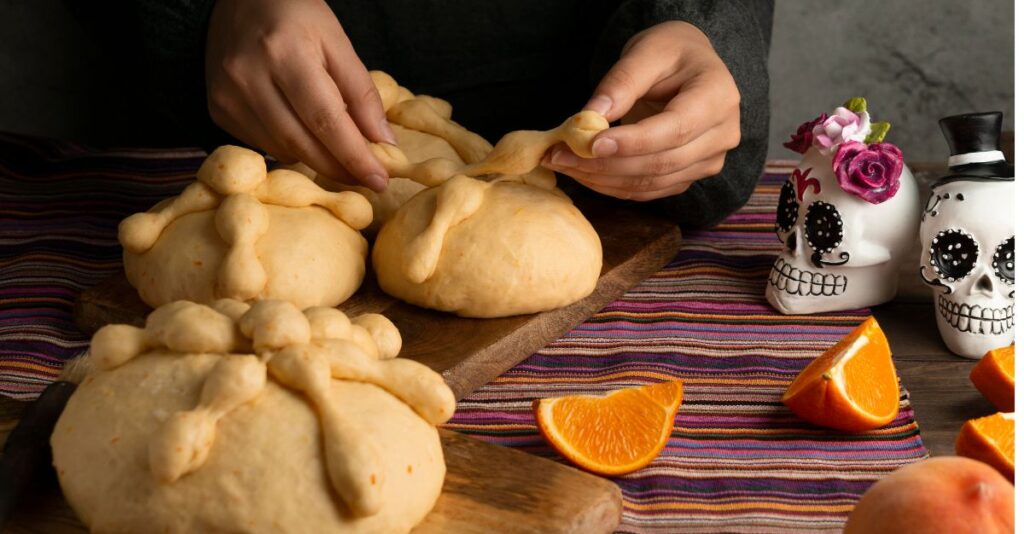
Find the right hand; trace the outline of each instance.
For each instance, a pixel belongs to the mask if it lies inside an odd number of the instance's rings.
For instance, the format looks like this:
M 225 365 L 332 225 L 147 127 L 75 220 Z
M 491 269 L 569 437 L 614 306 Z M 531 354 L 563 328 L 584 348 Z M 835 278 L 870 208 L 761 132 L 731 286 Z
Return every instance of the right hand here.
M 395 137 L 387 123 L 379 96 L 366 70 L 334 14 L 324 0 L 217 0 L 209 22 L 205 65 L 209 111 L 215 123 L 242 141 L 264 150 L 283 163 L 303 162 L 325 177 L 339 181 L 362 184 L 380 192 L 386 187 L 388 176 L 383 166 L 370 152 L 366 141 L 395 144 Z

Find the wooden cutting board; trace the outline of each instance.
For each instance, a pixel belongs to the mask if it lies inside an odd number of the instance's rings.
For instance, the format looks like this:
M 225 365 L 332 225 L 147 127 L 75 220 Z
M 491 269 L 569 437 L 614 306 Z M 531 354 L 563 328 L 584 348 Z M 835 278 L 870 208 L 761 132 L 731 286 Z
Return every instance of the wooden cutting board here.
M 618 486 L 607 480 L 539 457 L 469 438 L 450 431 L 440 430 L 447 468 L 442 494 L 431 513 L 413 531 L 417 533 L 531 533 L 550 532 L 586 534 L 611 532 L 618 525 L 621 512 L 621 494 Z M 79 534 L 87 531 L 63 498 L 52 469 L 37 477 L 37 486 L 31 494 L 26 495 L 3 531 L 10 534 Z M 4 442 L 27 403 L 0 397 L 0 443 Z
M 548 312 L 497 319 L 466 319 L 405 304 L 381 292 L 370 275 L 358 293 L 340 307 L 349 314 L 376 312 L 388 316 L 400 330 L 404 344 L 400 356 L 422 362 L 441 373 L 460 399 L 554 340 L 665 265 L 677 252 L 682 241 L 677 225 L 659 217 L 594 199 L 577 203 L 600 235 L 604 253 L 602 275 L 592 295 L 570 306 Z M 621 491 L 609 481 L 545 459 L 468 438 L 449 431 L 441 431 L 448 471 L 443 492 L 433 512 L 417 528 L 417 532 L 581 532 L 609 532 L 618 525 L 621 509 Z M 75 322 L 88 334 L 109 323 L 141 324 L 150 311 L 121 274 L 83 292 L 75 305 Z M 55 488 L 22 510 L 9 532 L 80 532 L 83 528 Z
M 603 251 L 603 269 L 595 291 L 588 297 L 567 307 L 543 313 L 495 319 L 467 319 L 406 304 L 381 292 L 371 274 L 357 293 L 339 308 L 350 314 L 373 312 L 384 314 L 395 323 L 402 335 L 404 345 L 400 356 L 421 362 L 442 374 L 459 400 L 499 375 L 588 318 L 612 301 L 662 267 L 676 255 L 681 243 L 680 231 L 675 224 L 654 215 L 596 199 L 584 199 L 577 204 L 601 236 Z M 122 274 L 111 278 L 81 293 L 75 307 L 75 321 L 83 331 L 90 334 L 103 325 L 114 323 L 141 324 L 150 309 L 140 299 Z

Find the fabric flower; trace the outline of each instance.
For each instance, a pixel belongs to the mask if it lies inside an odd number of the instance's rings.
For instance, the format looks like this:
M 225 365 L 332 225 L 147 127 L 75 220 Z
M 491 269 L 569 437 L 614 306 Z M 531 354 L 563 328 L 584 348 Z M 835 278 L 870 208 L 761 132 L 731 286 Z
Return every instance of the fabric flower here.
M 828 116 L 823 113 L 818 117 L 810 121 L 808 121 L 800 125 L 796 133 L 792 134 L 789 142 L 783 143 L 783 146 L 798 153 L 803 154 L 811 147 L 813 140 L 813 136 L 812 132 L 813 128 L 824 122 Z
M 863 142 L 871 131 L 870 119 L 867 111 L 856 113 L 844 107 L 839 107 L 834 110 L 833 114 L 812 129 L 813 143 L 823 155 L 834 153 L 837 147 L 847 141 L 854 141 Z
M 900 178 L 903 168 L 903 154 L 899 148 L 889 143 L 864 144 L 858 141 L 848 141 L 839 146 L 833 159 L 832 166 L 839 185 L 845 191 L 873 204 L 879 204 L 893 197 L 900 188 Z

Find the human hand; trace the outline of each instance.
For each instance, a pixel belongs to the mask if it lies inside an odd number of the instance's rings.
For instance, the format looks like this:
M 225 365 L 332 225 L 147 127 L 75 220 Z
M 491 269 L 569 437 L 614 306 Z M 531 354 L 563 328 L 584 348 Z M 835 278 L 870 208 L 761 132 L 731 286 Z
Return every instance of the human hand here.
M 365 140 L 395 144 L 395 137 L 387 123 L 379 96 L 367 72 L 334 14 L 323 0 L 218 0 L 210 18 L 205 62 L 209 111 L 214 122 L 242 141 L 262 149 L 284 163 L 303 162 L 325 177 L 341 181 L 362 184 L 379 191 L 386 187 L 388 175 L 381 163 L 373 157 Z
M 545 159 L 544 166 L 572 177 L 590 189 L 616 198 L 645 201 L 683 193 L 694 181 L 720 173 L 726 153 L 740 143 L 740 95 L 733 78 L 705 35 L 693 25 L 674 20 L 654 26 L 636 35 L 625 45 L 621 57 L 604 77 L 584 109 L 598 111 L 611 121 L 622 119 L 623 125 L 611 128 L 598 135 L 591 146 L 597 158 L 587 159 L 578 157 L 565 147 L 556 147 Z

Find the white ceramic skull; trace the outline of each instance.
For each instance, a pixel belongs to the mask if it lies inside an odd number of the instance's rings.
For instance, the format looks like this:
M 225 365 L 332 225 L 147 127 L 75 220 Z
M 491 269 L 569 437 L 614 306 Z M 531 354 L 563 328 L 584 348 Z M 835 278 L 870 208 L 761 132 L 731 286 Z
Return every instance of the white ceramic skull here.
M 914 240 L 920 211 L 916 181 L 908 167 L 904 165 L 896 194 L 884 202 L 873 204 L 841 188 L 832 167 L 833 155 L 811 148 L 805 152 L 804 157 L 784 186 L 780 196 L 776 220 L 776 232 L 785 247 L 769 273 L 766 296 L 770 304 L 784 314 L 801 314 L 861 308 L 886 302 L 896 295 L 898 281 L 896 272 Z
M 979 181 L 959 180 L 935 186 L 925 209 L 920 229 L 922 248 L 920 272 L 923 279 L 933 287 L 936 319 L 942 339 L 952 352 L 968 358 L 980 358 L 989 350 L 1012 344 L 1014 337 L 1014 267 L 1015 263 L 1013 207 L 1014 181 Z
M 949 116 L 938 121 L 950 150 L 949 175 L 935 183 L 922 216 L 920 235 L 922 247 L 919 271 L 922 279 L 933 287 L 936 320 L 942 339 L 952 352 L 968 358 L 981 358 L 989 350 L 1010 345 L 1014 339 L 1014 288 L 1015 242 L 1013 209 L 1014 171 L 999 149 L 1002 115 L 999 111 Z

